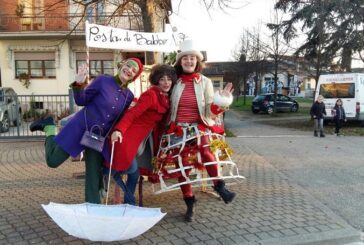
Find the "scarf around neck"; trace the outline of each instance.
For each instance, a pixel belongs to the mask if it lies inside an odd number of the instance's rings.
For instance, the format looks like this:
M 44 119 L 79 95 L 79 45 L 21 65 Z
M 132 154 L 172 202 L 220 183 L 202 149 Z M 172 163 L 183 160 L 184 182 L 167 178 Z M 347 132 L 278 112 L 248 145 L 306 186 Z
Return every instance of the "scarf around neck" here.
M 154 91 L 157 96 L 159 103 L 159 105 L 163 107 L 164 108 L 169 109 L 170 105 L 169 95 L 164 93 L 158 86 L 154 85 L 150 87 L 150 90 Z
M 182 81 L 182 82 L 186 82 L 193 81 L 194 79 L 198 80 L 200 77 L 199 73 L 192 73 L 190 74 L 181 74 L 180 77 Z

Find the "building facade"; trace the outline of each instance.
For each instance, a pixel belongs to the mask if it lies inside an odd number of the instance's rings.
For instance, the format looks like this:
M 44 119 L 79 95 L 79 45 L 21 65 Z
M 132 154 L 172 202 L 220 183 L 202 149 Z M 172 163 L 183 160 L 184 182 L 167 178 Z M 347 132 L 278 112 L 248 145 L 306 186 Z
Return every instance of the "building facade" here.
M 85 34 L 85 21 L 98 24 L 138 31 L 144 31 L 140 15 L 136 15 L 134 11 L 118 13 L 117 6 L 105 4 L 109 1 L 100 1 L 90 4 L 88 0 L 78 4 L 72 1 L 44 0 L 17 0 L 13 1 L 2 1 L 3 5 L 0 11 L 0 58 L 0 87 L 12 87 L 19 95 L 26 94 L 68 94 L 68 86 L 73 81 L 79 66 L 86 62 L 88 55 L 90 75 L 91 79 L 100 74 L 108 74 L 112 75 L 116 73 L 116 63 L 131 56 L 140 58 L 145 63 L 145 52 L 135 52 L 131 50 L 118 50 L 91 48 L 86 53 Z M 156 15 L 160 17 L 156 24 L 158 30 L 163 31 L 166 17 L 162 15 Z
M 235 90 L 239 90 L 241 95 L 244 94 L 253 96 L 262 93 L 274 93 L 274 85 L 273 64 L 269 61 L 256 62 L 251 61 L 246 63 L 236 62 L 207 62 L 204 74 L 213 81 L 215 89 L 221 89 L 226 82 L 231 82 L 234 84 Z M 308 97 L 312 97 L 316 82 L 311 76 L 309 71 L 303 69 L 299 69 L 299 63 L 287 59 L 280 63 L 278 71 L 277 92 L 286 95 Z

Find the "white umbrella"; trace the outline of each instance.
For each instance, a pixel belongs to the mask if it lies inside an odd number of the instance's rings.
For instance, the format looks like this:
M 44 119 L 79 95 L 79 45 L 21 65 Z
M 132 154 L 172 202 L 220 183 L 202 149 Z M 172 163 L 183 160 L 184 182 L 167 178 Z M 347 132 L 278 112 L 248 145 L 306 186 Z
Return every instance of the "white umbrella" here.
M 115 205 L 106 205 L 86 203 L 80 204 L 59 204 L 50 202 L 48 205 L 41 205 L 44 209 L 57 225 L 61 227 L 64 231 L 73 236 L 83 239 L 87 239 L 93 241 L 109 242 L 114 241 L 128 240 L 136 237 L 147 231 L 163 218 L 166 213 L 162 213 L 160 208 L 144 208 L 127 204 Z
M 163 218 L 167 214 L 161 212 L 160 208 L 145 208 L 127 204 L 113 205 L 107 205 L 108 195 L 106 201 L 106 205 L 86 203 L 80 204 L 59 204 L 50 202 L 48 205 L 41 205 L 44 209 L 57 225 L 70 235 L 83 239 L 87 239 L 93 241 L 108 242 L 126 240 L 134 238 L 147 231 Z M 109 191 L 112 161 L 111 159 L 108 182 L 108 189 Z M 114 141 L 112 147 L 111 158 L 113 160 L 114 146 Z

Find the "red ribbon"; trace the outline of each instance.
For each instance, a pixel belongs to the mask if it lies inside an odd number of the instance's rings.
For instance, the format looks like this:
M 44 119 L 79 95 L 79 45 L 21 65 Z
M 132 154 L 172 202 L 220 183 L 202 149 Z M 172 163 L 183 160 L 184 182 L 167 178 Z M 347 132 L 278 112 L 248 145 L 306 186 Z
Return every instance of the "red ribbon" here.
M 174 133 L 175 135 L 179 137 L 182 136 L 183 136 L 183 132 L 182 127 L 177 125 L 175 122 L 173 122 L 170 125 L 170 127 L 167 131 L 168 134 Z

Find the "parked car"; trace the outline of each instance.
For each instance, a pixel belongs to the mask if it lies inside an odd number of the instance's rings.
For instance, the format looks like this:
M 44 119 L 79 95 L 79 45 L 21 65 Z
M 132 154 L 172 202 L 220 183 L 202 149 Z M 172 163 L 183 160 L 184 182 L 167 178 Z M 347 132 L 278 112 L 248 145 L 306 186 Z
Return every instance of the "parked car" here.
M 21 106 L 19 102 L 18 97 L 14 90 L 12 88 L 4 87 L 0 87 L 0 133 L 9 131 L 9 129 L 12 123 L 15 127 L 16 126 L 20 125 L 21 119 Z
M 253 113 L 258 113 L 261 111 L 265 112 L 269 114 L 273 113 L 274 99 L 274 94 L 272 93 L 268 93 L 266 94 L 262 94 L 258 95 L 253 99 L 251 108 Z M 276 111 L 297 112 L 299 108 L 299 105 L 297 101 L 288 96 L 280 94 L 277 94 L 276 105 Z

